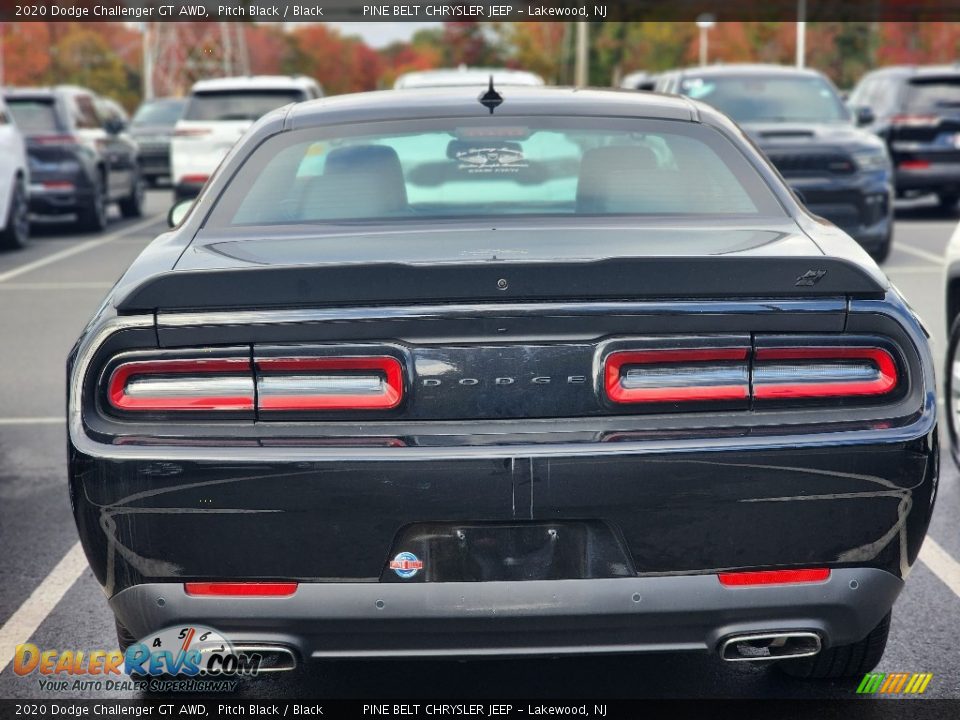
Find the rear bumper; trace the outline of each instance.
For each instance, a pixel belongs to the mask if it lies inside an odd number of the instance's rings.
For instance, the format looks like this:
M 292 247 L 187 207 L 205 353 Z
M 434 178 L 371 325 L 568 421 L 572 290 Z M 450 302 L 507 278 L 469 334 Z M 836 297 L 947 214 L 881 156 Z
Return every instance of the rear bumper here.
M 954 163 L 941 162 L 931 164 L 928 168 L 908 169 L 898 166 L 895 171 L 895 184 L 898 193 L 911 192 L 943 192 L 960 193 L 960 163 Z
M 286 598 L 208 598 L 187 596 L 181 584 L 160 583 L 135 586 L 115 595 L 109 603 L 120 620 L 139 638 L 167 626 L 197 622 L 215 628 L 236 644 L 260 643 L 292 647 L 301 659 L 351 657 L 542 655 L 671 651 L 716 651 L 725 636 L 788 630 L 817 632 L 826 646 L 847 644 L 863 639 L 891 608 L 904 583 L 889 573 L 868 567 L 835 570 L 825 583 L 730 589 L 721 585 L 715 575 L 579 580 L 417 584 L 335 583 L 302 583 L 294 595 Z

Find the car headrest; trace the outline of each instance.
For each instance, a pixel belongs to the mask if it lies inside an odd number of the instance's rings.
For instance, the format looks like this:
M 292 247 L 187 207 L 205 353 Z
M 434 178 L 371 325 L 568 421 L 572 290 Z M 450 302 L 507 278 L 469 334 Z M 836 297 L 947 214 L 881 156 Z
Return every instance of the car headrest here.
M 650 210 L 651 201 L 655 202 L 658 195 L 657 186 L 662 174 L 655 154 L 647 147 L 635 145 L 609 146 L 587 150 L 582 157 L 576 197 L 577 212 L 588 213 L 632 213 Z
M 365 218 L 386 217 L 405 213 L 407 209 L 407 197 L 403 171 L 396 151 L 392 148 L 380 145 L 360 145 L 335 149 L 330 152 L 325 163 L 324 174 L 309 180 L 301 204 L 301 219 Z

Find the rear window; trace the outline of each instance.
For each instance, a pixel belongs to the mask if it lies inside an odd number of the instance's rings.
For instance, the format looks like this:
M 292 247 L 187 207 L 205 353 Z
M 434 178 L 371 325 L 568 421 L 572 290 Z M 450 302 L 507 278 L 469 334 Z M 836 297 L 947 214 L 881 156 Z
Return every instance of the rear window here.
M 186 105 L 185 101 L 162 101 L 158 102 L 148 102 L 141 105 L 134 115 L 132 122 L 133 126 L 173 126 L 180 118 Z
M 833 87 L 821 77 L 804 75 L 782 76 L 747 74 L 749 75 L 714 75 L 702 77 L 685 77 L 680 84 L 680 93 L 690 97 L 710 104 L 739 123 L 766 122 L 845 122 L 849 120 L 847 111 Z
M 219 201 L 207 226 L 260 225 L 439 218 L 544 215 L 735 215 L 784 214 L 774 195 L 754 168 L 726 137 L 705 125 L 681 122 L 595 118 L 493 118 L 482 121 L 447 119 L 302 130 L 273 137 L 254 151 Z
M 282 90 L 243 90 L 195 92 L 191 95 L 183 119 L 193 121 L 234 121 L 255 120 L 270 111 L 292 102 L 298 102 L 305 99 L 305 92 L 293 89 Z
M 934 110 L 938 108 L 955 108 L 960 107 L 960 76 L 949 76 L 945 77 L 914 79 L 908 83 L 905 101 L 907 111 L 926 110 Z
M 7 98 L 7 103 L 16 123 L 23 133 L 28 134 L 54 133 L 63 130 L 61 129 L 53 99 Z

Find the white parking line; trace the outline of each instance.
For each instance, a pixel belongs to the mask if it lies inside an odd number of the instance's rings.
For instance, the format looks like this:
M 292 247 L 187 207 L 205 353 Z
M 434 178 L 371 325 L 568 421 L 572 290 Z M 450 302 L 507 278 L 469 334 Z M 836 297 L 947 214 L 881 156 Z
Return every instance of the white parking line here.
M 89 240 L 7 271 L 0 273 L 0 284 L 11 279 L 93 248 L 105 244 L 122 236 L 142 229 L 156 223 L 161 219 L 157 216 L 152 216 L 144 221 L 132 225 L 128 225 L 109 234 Z
M 930 537 L 926 536 L 919 555 L 922 561 L 956 596 L 960 597 L 960 564 L 952 556 Z
M 943 272 L 943 268 L 939 266 L 922 265 L 924 266 L 915 265 L 917 266 L 895 266 L 883 268 L 888 275 L 899 274 L 939 274 Z
M 922 259 L 935 263 L 938 265 L 942 265 L 945 259 L 945 255 L 938 255 L 934 253 L 907 245 L 901 244 L 894 244 L 894 251 L 898 251 Z
M 62 416 L 42 416 L 40 417 L 26 417 L 0 418 L 0 426 L 34 425 L 43 424 L 66 424 L 66 418 Z
M 14 657 L 17 645 L 27 642 L 81 574 L 87 567 L 87 560 L 78 541 L 65 555 L 49 574 L 35 589 L 0 629 L 0 673 L 2 673 Z
M 18 291 L 33 290 L 51 291 L 59 290 L 109 289 L 114 284 L 110 282 L 66 282 L 62 283 L 44 282 L 38 282 L 36 283 L 12 283 L 0 284 L 0 290 Z

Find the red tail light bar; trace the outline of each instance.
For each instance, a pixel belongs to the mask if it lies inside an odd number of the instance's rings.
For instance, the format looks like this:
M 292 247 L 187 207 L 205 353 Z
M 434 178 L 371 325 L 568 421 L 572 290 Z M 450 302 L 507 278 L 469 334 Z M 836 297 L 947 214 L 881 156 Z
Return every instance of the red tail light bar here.
M 892 392 L 899 382 L 896 362 L 890 351 L 879 347 L 825 347 L 762 347 L 753 351 L 752 363 L 747 348 L 717 348 L 662 350 L 630 350 L 614 352 L 607 356 L 604 365 L 604 387 L 607 397 L 614 403 L 622 404 L 726 401 L 750 399 L 759 400 L 780 400 L 880 396 Z
M 824 582 L 829 580 L 831 572 L 829 568 L 807 568 L 803 569 L 736 572 L 722 573 L 718 574 L 719 581 L 722 585 L 730 587 L 739 587 Z
M 388 410 L 397 406 L 403 397 L 403 374 L 400 362 L 392 356 L 371 357 L 299 358 L 264 358 L 256 360 L 258 404 L 259 410 L 306 411 L 357 410 Z
M 796 348 L 761 348 L 756 350 L 753 371 L 753 396 L 758 399 L 824 398 L 884 395 L 893 390 L 897 383 L 896 363 L 888 350 L 875 347 L 800 347 Z
M 900 114 L 892 116 L 890 120 L 891 124 L 900 127 L 934 127 L 940 124 L 940 118 L 935 115 Z
M 607 396 L 615 403 L 742 400 L 749 397 L 749 371 L 746 360 L 749 352 L 747 348 L 728 348 L 700 349 L 618 351 L 608 355 L 605 363 L 604 380 Z
M 321 357 L 259 358 L 252 365 L 249 358 L 215 358 L 130 361 L 119 364 L 112 372 L 107 383 L 107 398 L 114 408 L 123 411 L 159 412 L 182 411 L 310 411 L 388 410 L 399 406 L 404 394 L 403 369 L 399 360 L 390 356 L 358 356 L 354 357 Z
M 108 382 L 108 398 L 113 407 L 127 411 L 151 411 L 158 412 L 188 410 L 195 411 L 224 411 L 253 410 L 255 404 L 253 379 L 250 374 L 250 362 L 248 358 L 220 358 L 216 359 L 183 359 L 136 361 L 123 363 L 114 369 Z

